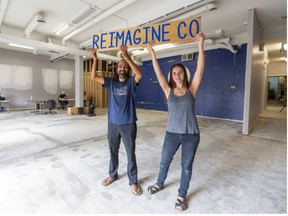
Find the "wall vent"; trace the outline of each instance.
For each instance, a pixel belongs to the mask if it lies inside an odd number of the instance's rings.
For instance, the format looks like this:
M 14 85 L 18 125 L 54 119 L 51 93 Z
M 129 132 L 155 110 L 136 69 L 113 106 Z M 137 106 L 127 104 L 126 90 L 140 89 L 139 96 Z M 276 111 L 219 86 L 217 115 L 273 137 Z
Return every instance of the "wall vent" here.
M 181 55 L 181 61 L 187 61 L 194 60 L 194 53 L 191 53 L 187 54 Z

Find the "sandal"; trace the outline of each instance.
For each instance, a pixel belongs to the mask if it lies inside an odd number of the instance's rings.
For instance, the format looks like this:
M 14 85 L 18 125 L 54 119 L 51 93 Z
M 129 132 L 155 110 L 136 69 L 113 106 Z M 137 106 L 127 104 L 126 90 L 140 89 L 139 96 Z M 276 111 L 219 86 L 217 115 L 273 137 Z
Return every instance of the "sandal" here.
M 103 186 L 107 186 L 114 182 L 116 179 L 113 180 L 110 176 L 109 177 L 103 180 L 102 183 Z
M 157 183 L 155 183 L 155 184 L 148 187 L 148 189 L 147 189 L 150 194 L 154 194 L 164 189 L 164 187 L 162 186 L 157 185 Z
M 186 199 L 187 198 L 178 196 L 176 201 L 175 204 L 175 209 L 180 210 L 178 211 L 183 211 L 187 209 L 188 208 Z M 180 199 L 182 198 L 183 200 Z
M 133 184 L 132 187 L 132 191 L 135 196 L 140 196 L 143 192 L 140 186 L 138 186 L 138 184 Z M 136 187 L 136 188 L 134 191 L 133 186 L 135 185 Z

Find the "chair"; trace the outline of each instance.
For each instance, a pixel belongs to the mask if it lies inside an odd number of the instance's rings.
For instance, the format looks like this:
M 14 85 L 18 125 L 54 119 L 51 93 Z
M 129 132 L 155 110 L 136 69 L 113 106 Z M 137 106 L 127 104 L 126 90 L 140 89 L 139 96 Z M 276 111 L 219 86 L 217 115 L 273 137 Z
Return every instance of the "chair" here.
M 56 101 L 54 100 L 48 100 L 46 103 L 46 108 L 50 110 L 49 111 L 44 113 L 45 114 L 57 114 L 57 112 L 53 110 L 56 106 Z

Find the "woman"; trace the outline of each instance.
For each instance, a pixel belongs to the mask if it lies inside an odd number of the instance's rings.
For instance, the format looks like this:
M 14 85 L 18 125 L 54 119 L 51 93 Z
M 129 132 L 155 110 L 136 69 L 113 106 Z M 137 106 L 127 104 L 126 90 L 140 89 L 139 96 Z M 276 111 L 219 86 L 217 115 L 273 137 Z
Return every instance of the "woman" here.
M 174 155 L 180 146 L 182 144 L 182 149 L 181 162 L 182 170 L 180 184 L 176 201 L 175 208 L 182 211 L 187 209 L 187 205 L 186 196 L 192 174 L 192 167 L 195 155 L 200 139 L 199 133 L 200 134 L 194 108 L 196 94 L 201 82 L 204 71 L 205 60 L 204 59 L 204 50 L 203 46 L 205 35 L 201 32 L 196 35 L 195 39 L 198 40 L 198 45 L 199 53 L 197 63 L 197 67 L 191 82 L 189 82 L 187 72 L 184 65 L 179 63 L 172 66 L 171 68 L 168 83 L 161 70 L 154 51 L 153 46 L 156 43 L 153 41 L 147 44 L 147 48 L 152 58 L 153 67 L 160 85 L 165 94 L 168 104 L 168 121 L 166 133 L 162 151 L 162 156 L 160 164 L 160 169 L 157 181 L 155 184 L 148 187 L 148 191 L 150 194 L 154 194 L 164 189 L 164 183 L 166 179 L 168 171 Z

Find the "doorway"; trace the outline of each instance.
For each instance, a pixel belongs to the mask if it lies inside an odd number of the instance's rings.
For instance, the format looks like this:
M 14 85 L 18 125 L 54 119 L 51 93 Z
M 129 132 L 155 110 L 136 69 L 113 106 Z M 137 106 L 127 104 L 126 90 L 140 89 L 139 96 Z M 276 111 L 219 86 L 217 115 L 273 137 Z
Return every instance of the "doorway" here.
M 287 105 L 287 76 L 269 76 L 268 79 L 268 83 L 267 102 L 267 107 L 274 107 L 277 109 L 281 108 L 280 109 L 281 112 Z

